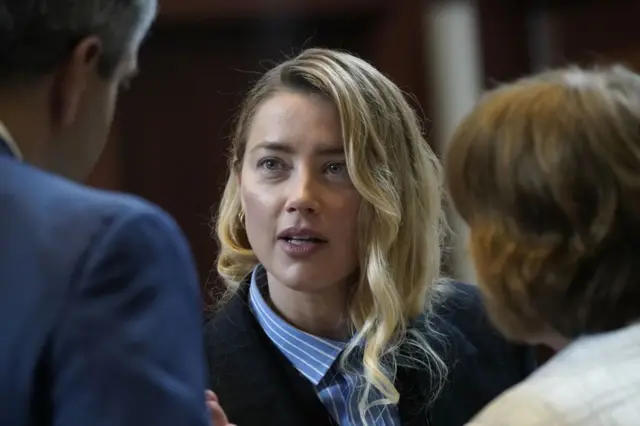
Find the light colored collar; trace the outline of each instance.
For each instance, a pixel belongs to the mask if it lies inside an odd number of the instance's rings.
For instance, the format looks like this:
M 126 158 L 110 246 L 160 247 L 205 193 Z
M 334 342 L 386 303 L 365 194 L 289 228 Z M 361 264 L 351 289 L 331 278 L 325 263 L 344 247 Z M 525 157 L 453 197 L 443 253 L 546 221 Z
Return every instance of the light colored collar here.
M 297 370 L 317 387 L 321 381 L 327 374 L 345 347 L 346 343 L 314 336 L 296 328 L 283 319 L 269 306 L 262 293 L 267 291 L 266 270 L 259 264 L 252 273 L 249 294 L 249 306 L 264 332 L 275 345 L 289 360 Z
M 0 137 L 5 143 L 8 147 L 10 151 L 17 159 L 21 161 L 23 160 L 23 156 L 17 144 L 4 124 L 0 120 Z
M 568 365 L 575 369 L 585 365 L 592 365 L 600 363 L 602 365 L 614 363 L 622 357 L 637 356 L 640 352 L 640 323 L 636 322 L 623 328 L 612 331 L 579 337 L 555 355 L 540 369 L 533 374 L 538 377 L 545 377 L 556 373 L 561 370 L 565 371 Z

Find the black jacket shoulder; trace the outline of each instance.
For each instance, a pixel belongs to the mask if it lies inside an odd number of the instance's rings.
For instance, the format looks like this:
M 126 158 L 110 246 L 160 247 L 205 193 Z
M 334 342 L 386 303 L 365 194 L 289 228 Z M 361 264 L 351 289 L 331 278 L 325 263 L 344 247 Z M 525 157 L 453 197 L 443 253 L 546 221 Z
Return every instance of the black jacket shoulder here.
M 451 282 L 429 318 L 430 331 L 427 337 L 447 366 L 448 374 L 446 382 L 432 406 L 428 410 L 430 423 L 436 425 L 463 425 L 493 399 L 510 387 L 525 379 L 536 367 L 534 351 L 532 347 L 512 343 L 506 340 L 494 327 L 489 319 L 479 289 L 473 285 Z

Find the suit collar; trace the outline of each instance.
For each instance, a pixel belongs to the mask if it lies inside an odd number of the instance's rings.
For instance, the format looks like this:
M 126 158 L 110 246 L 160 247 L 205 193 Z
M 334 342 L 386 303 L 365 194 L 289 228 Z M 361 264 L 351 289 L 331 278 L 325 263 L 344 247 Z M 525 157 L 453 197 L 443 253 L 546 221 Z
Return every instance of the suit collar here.
M 0 120 L 0 155 L 6 155 L 17 158 L 19 160 L 23 160 L 22 154 L 17 144 L 12 137 L 10 133 L 4 124 Z
M 8 144 L 6 144 L 4 140 L 0 138 L 0 156 L 4 156 L 13 157 L 14 155 L 12 151 L 9 148 Z

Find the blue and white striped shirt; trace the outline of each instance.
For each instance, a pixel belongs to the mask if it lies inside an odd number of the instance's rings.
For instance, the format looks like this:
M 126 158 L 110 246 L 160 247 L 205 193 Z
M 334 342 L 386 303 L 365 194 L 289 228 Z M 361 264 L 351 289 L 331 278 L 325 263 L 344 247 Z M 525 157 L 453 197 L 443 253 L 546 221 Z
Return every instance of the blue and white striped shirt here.
M 337 361 L 346 344 L 328 339 L 317 337 L 297 329 L 288 323 L 273 311 L 265 300 L 263 294 L 268 291 L 266 283 L 266 272 L 260 264 L 253 271 L 249 295 L 250 307 L 265 333 L 300 373 L 314 385 L 320 399 L 331 415 L 341 426 L 400 426 L 400 422 L 397 407 L 376 405 L 368 410 L 366 417 L 366 423 L 362 423 L 358 410 L 358 404 L 363 386 L 363 379 L 357 375 L 340 371 Z M 377 398 L 377 394 L 372 389 L 371 398 Z M 355 370 L 362 371 L 362 366 L 358 365 Z

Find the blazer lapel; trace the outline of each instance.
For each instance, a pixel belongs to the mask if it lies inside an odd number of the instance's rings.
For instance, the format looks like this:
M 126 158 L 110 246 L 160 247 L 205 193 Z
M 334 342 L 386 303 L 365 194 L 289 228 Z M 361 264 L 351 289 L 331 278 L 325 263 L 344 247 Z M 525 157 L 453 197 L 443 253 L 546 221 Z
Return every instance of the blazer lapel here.
M 244 283 L 238 292 L 205 328 L 205 335 L 207 355 L 210 367 L 210 385 L 213 391 L 217 393 L 221 404 L 232 422 L 241 425 L 276 425 L 281 426 L 292 425 L 328 426 L 332 424 L 329 414 L 318 397 L 312 384 L 297 371 L 264 333 L 250 309 L 248 302 L 248 283 Z
M 1 138 L 0 139 L 0 156 L 8 156 L 13 157 L 13 154 L 9 148 L 9 147 L 5 141 Z
M 10 133 L 1 120 L 0 122 L 0 155 L 13 157 L 21 161 L 23 160 L 22 155 L 18 146 L 12 137 Z

